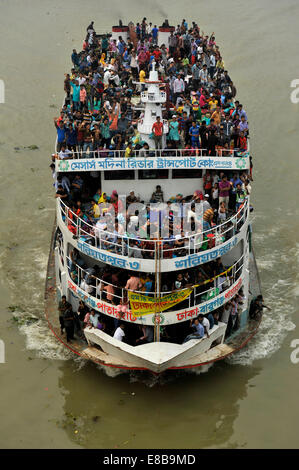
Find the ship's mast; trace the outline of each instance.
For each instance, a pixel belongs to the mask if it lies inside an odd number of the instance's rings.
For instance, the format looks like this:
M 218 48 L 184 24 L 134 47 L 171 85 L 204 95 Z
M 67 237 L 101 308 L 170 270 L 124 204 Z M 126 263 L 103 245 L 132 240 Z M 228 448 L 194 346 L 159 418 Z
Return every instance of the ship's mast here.
M 158 115 L 159 116 L 163 125 L 162 145 L 165 146 L 166 142 L 166 135 L 168 132 L 168 124 L 167 120 L 163 121 L 162 106 L 166 101 L 166 92 L 160 90 L 160 85 L 164 84 L 159 79 L 158 72 L 155 67 L 156 63 L 154 60 L 152 63 L 152 68 L 149 74 L 149 78 L 143 83 L 138 83 L 148 88 L 141 92 L 141 102 L 144 106 L 144 113 L 138 124 L 138 130 L 140 133 L 142 140 L 147 142 L 151 148 L 155 148 L 155 144 L 154 140 L 151 136 L 152 132 L 152 127 Z
M 159 234 L 157 242 L 155 245 L 155 305 L 154 314 L 155 312 L 154 321 L 154 341 L 159 343 L 160 339 L 160 309 L 161 287 L 161 245 L 160 236 Z

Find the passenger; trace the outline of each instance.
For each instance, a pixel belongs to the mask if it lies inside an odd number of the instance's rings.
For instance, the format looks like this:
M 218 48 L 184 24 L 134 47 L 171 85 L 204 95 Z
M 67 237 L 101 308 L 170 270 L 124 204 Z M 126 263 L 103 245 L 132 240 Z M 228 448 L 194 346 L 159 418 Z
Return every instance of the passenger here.
M 65 190 L 61 184 L 59 184 L 55 195 L 55 198 L 59 198 L 64 200 L 68 199 L 68 194 L 66 190 Z
M 142 284 L 138 276 L 134 274 L 131 274 L 126 284 L 125 289 L 133 291 L 137 291 L 141 289 L 142 288 Z
M 67 148 L 66 144 L 62 143 L 61 145 L 61 149 L 59 153 L 58 152 L 58 156 L 60 160 L 69 159 L 73 158 L 73 152 L 68 149 Z
M 211 209 L 211 206 L 209 202 L 209 198 L 210 198 L 209 194 L 205 194 L 204 197 L 203 201 L 201 202 L 203 207 L 203 214 L 209 209 Z
M 263 310 L 263 308 L 267 308 L 269 311 L 272 309 L 263 304 L 263 296 L 261 295 L 259 295 L 252 299 L 250 306 L 249 315 L 249 317 L 254 320 L 259 320 L 262 314 Z
M 198 318 L 197 318 L 193 320 L 190 320 L 190 325 L 193 330 L 193 333 L 188 335 L 185 339 L 184 338 L 183 344 L 193 339 L 200 339 L 204 337 L 205 331 L 203 326 L 200 322 Z
M 208 318 L 201 314 L 199 314 L 197 318 L 198 318 L 200 324 L 203 326 L 205 334 L 206 334 L 207 338 L 209 338 L 210 323 L 208 319 Z
M 98 323 L 96 328 L 103 331 L 104 333 L 106 329 L 106 323 L 103 315 L 100 315 L 98 319 Z
M 219 312 L 215 310 L 207 315 L 207 318 L 210 324 L 210 329 L 211 329 L 215 326 L 213 325 L 218 325 L 219 316 Z
M 236 209 L 235 207 L 236 212 L 238 212 L 241 206 L 244 205 L 246 197 L 246 193 L 244 189 L 242 189 L 242 187 L 240 183 L 238 183 L 236 189 L 235 193 L 236 195 Z
M 230 316 L 232 308 L 232 305 L 230 301 L 224 305 L 221 315 L 221 322 L 228 324 L 228 323 Z
M 64 327 L 66 331 L 66 338 L 68 343 L 70 343 L 74 339 L 74 316 L 72 311 L 72 307 L 69 305 L 70 306 L 66 307 L 63 313 L 63 321 Z
M 157 185 L 155 190 L 152 195 L 152 202 L 157 202 L 155 203 L 164 202 L 164 195 L 160 185 Z
M 63 333 L 65 328 L 64 319 L 64 315 L 65 311 L 69 310 L 71 307 L 70 303 L 66 301 L 66 297 L 64 294 L 61 298 L 61 301 L 60 301 L 58 306 L 59 314 L 60 327 L 61 331 L 61 336 Z
M 153 125 L 152 127 L 152 131 L 154 136 L 155 146 L 156 149 L 162 149 L 162 144 L 163 128 L 163 124 L 160 119 L 160 116 L 157 116 L 156 121 Z
M 153 342 L 154 336 L 154 334 L 153 327 L 147 325 L 141 327 L 141 332 L 142 330 L 143 335 L 137 339 L 136 338 L 136 343 L 143 343 L 141 344 Z
M 90 310 L 89 321 L 90 327 L 97 328 L 98 326 L 99 318 L 99 314 L 93 309 Z
M 125 327 L 124 323 L 121 323 L 117 328 L 114 333 L 113 338 L 114 338 L 120 341 L 124 341 L 125 336 L 125 332 L 124 331 Z
M 85 318 L 88 311 L 88 309 L 87 307 L 82 300 L 80 300 L 77 312 L 79 322 L 80 326 L 80 335 L 82 338 L 83 334 L 83 330 L 85 326 L 84 323 Z
M 231 185 L 229 181 L 227 180 L 227 176 L 225 175 L 223 175 L 222 179 L 219 183 L 219 203 L 220 205 L 223 201 L 227 210 L 228 208 L 229 200 L 229 196 Z

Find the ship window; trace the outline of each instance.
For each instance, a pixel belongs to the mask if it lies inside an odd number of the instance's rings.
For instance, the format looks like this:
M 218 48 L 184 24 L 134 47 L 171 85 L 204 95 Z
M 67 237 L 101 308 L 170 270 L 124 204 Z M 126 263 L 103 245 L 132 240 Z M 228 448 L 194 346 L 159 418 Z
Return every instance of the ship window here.
M 135 179 L 134 170 L 124 170 L 120 171 L 106 171 L 104 175 L 105 175 L 105 180 L 133 180 Z
M 157 169 L 153 170 L 139 170 L 138 173 L 138 179 L 167 179 L 168 177 L 168 170 L 164 170 Z
M 191 178 L 202 178 L 202 170 L 200 169 L 174 169 L 172 175 L 173 175 L 173 179 L 186 178 L 186 179 Z

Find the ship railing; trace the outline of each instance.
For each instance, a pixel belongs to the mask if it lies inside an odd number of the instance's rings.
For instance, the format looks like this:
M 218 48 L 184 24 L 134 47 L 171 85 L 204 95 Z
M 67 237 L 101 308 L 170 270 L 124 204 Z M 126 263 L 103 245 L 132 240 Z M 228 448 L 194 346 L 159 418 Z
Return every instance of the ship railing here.
M 140 238 L 132 236 L 128 234 L 123 235 L 105 230 L 101 230 L 94 225 L 90 224 L 79 217 L 61 200 L 58 201 L 63 222 L 71 233 L 78 239 L 89 242 L 97 249 L 106 251 L 131 258 L 155 259 L 155 254 L 157 251 L 157 244 L 159 244 L 159 250 L 161 254 L 161 259 L 169 259 L 175 257 L 181 257 L 196 253 L 209 249 L 213 245 L 220 245 L 232 238 L 239 232 L 249 215 L 249 197 L 247 197 L 244 203 L 235 214 L 227 220 L 220 224 L 203 231 L 175 239 L 166 239 Z M 184 241 L 184 245 L 177 247 L 168 246 L 176 241 Z M 150 246 L 150 248 L 140 247 L 139 244 Z
M 93 275 L 88 271 L 72 261 L 69 255 L 67 257 L 67 264 L 70 277 L 75 284 L 88 295 L 90 295 L 100 301 L 106 301 L 115 305 L 119 305 L 121 300 L 123 304 L 128 304 L 128 291 L 136 294 L 140 294 L 149 298 L 153 299 L 158 295 L 154 292 L 148 292 L 144 291 L 127 289 L 103 280 Z M 192 287 L 192 292 L 184 301 L 184 308 L 191 308 L 213 298 L 229 289 L 241 276 L 244 265 L 244 259 L 246 252 L 232 265 L 224 268 L 223 272 L 213 278 L 208 282 L 204 280 L 199 282 L 199 286 L 196 284 L 179 290 L 182 292 Z M 172 291 L 164 291 L 160 293 L 161 298 L 178 290 L 170 290 Z M 103 294 L 103 292 L 108 285 L 112 288 L 112 292 Z M 208 283 L 212 285 L 204 290 L 200 288 Z M 177 309 L 177 306 L 175 306 L 167 310 L 172 310 Z M 89 285 L 86 281 L 91 282 Z M 112 298 L 107 299 L 107 296 Z
M 179 158 L 202 157 L 206 158 L 209 157 L 213 158 L 224 157 L 241 157 L 245 158 L 249 156 L 249 152 L 241 152 L 238 148 L 231 149 L 217 148 L 215 155 L 208 155 L 208 149 L 164 149 L 160 150 L 156 149 L 146 149 L 142 148 L 137 150 L 133 149 L 133 156 L 128 158 L 145 158 L 149 157 L 151 158 L 164 157 Z M 72 151 L 69 158 L 64 159 L 83 159 L 87 158 L 91 159 L 104 158 L 125 158 L 125 150 L 114 150 L 106 149 L 90 150 L 88 147 L 86 150 Z

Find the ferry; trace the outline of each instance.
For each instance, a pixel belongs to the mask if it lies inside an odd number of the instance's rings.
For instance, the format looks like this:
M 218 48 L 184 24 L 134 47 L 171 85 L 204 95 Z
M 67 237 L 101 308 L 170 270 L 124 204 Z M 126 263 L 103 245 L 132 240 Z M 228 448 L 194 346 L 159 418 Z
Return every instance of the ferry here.
M 210 365 L 231 355 L 247 345 L 259 327 L 263 309 L 260 282 L 253 249 L 250 199 L 252 175 L 247 115 L 235 97 L 234 85 L 224 67 L 214 36 L 204 36 L 194 21 L 190 27 L 184 19 L 177 27 L 170 25 L 166 19 L 160 28 L 144 19 L 141 23 L 113 26 L 110 33 L 97 34 L 92 23 L 88 26 L 82 52 L 72 51 L 73 70 L 65 79 L 65 98 L 60 116 L 54 120 L 57 136 L 51 165 L 56 193 L 56 215 L 51 241 L 45 292 L 45 313 L 49 327 L 58 340 L 76 355 L 108 368 L 151 371 L 154 375 L 173 370 L 196 368 L 204 370 Z

